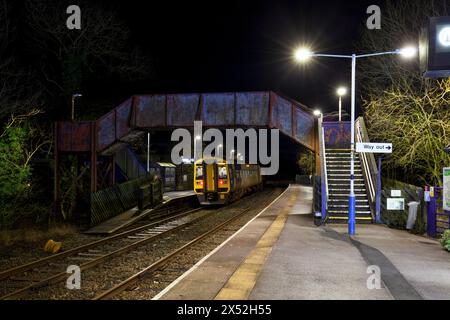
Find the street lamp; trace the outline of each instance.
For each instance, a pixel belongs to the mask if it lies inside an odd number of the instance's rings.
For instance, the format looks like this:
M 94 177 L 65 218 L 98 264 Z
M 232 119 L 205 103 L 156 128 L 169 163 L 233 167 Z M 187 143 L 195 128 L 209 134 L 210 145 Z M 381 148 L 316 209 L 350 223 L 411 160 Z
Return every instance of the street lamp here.
M 341 87 L 337 89 L 337 94 L 339 97 L 339 122 L 343 121 L 342 120 L 342 97 L 346 95 L 347 93 L 347 88 L 343 87 Z
M 417 48 L 412 46 L 392 51 L 359 55 L 355 54 L 349 55 L 323 54 L 318 54 L 313 52 L 307 48 L 299 48 L 294 53 L 295 60 L 302 63 L 306 62 L 314 57 L 338 58 L 347 59 L 351 59 L 352 64 L 351 71 L 351 128 L 351 169 L 350 184 L 349 207 L 348 230 L 349 235 L 355 235 L 356 220 L 355 203 L 354 182 L 355 178 L 354 174 L 355 156 L 355 107 L 356 85 L 356 65 L 357 59 L 377 56 L 392 55 L 399 55 L 405 58 L 413 58 L 417 53 Z
M 71 117 L 72 122 L 75 118 L 74 111 L 75 113 L 75 106 L 74 108 L 75 103 L 75 99 L 79 97 L 82 97 L 82 94 L 72 94 L 72 100 Z
M 313 54 L 309 48 L 300 48 L 296 50 L 294 56 L 295 54 L 295 59 L 298 61 L 306 61 L 310 59 L 313 55 Z
M 318 125 L 319 128 L 322 128 L 323 122 L 323 114 L 319 109 L 315 109 L 317 110 L 314 110 L 313 114 L 317 117 L 319 122 Z
M 323 115 L 321 111 L 317 109 L 315 110 L 314 110 L 313 114 L 317 117 L 323 117 Z

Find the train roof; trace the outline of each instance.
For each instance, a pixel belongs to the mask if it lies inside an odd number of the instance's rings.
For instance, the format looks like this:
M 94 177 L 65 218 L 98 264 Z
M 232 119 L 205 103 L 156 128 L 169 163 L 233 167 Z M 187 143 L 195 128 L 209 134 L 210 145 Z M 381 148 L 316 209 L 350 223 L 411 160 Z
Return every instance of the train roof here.
M 221 164 L 226 164 L 228 163 L 227 160 L 221 158 L 215 157 L 206 157 L 208 158 L 203 158 L 199 159 L 193 163 L 198 164 L 200 164 L 204 162 L 206 160 L 213 160 L 214 163 Z

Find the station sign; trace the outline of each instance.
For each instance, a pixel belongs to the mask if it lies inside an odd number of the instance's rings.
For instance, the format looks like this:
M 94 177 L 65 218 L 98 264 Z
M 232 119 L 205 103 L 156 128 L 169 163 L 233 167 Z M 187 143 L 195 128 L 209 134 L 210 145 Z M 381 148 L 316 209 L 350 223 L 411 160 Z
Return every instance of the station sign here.
M 450 17 L 430 17 L 427 26 L 421 31 L 419 44 L 421 69 L 422 73 L 425 78 L 442 78 L 450 76 Z
M 393 147 L 392 143 L 356 143 L 356 152 L 359 153 L 381 153 L 385 154 L 392 153 L 393 149 Z
M 401 197 L 402 193 L 401 190 L 391 190 L 391 197 Z
M 450 211 L 450 167 L 448 168 L 444 168 L 443 173 L 443 209 L 447 211 Z
M 403 198 L 387 198 L 386 200 L 386 204 L 387 210 L 392 211 L 404 211 L 405 209 L 405 199 Z

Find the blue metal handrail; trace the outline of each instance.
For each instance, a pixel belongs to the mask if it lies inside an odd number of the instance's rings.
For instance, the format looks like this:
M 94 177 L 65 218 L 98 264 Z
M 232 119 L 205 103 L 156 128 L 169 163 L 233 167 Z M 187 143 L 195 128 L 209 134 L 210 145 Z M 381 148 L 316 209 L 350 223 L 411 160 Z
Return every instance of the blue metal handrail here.
M 373 213 L 373 208 L 377 205 L 377 196 L 380 196 L 381 183 L 379 175 L 379 169 L 372 153 L 361 153 L 360 155 L 362 167 L 366 185 L 369 192 L 368 195 L 370 205 Z M 356 138 L 356 142 L 360 143 L 363 142 L 370 142 L 370 140 L 366 126 L 363 117 L 359 117 L 355 124 Z M 374 217 L 378 220 L 379 217 Z
M 321 211 L 322 223 L 326 222 L 327 218 L 328 191 L 328 184 L 327 173 L 326 158 L 325 141 L 325 137 L 323 125 L 322 121 L 319 126 L 319 145 L 320 153 L 321 175 Z

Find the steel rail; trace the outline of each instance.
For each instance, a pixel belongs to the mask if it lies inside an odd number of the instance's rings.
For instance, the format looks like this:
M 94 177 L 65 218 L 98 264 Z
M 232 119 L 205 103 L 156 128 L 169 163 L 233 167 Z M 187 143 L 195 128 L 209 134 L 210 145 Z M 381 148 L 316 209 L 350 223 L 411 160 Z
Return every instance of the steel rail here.
M 169 233 L 185 227 L 190 224 L 194 223 L 209 216 L 209 214 L 205 214 L 205 215 L 183 224 L 154 235 L 148 237 L 130 244 L 106 254 L 100 256 L 80 265 L 80 270 L 86 270 L 95 266 L 109 259 L 130 251 L 134 248 L 145 244 Z M 0 300 L 5 300 L 19 297 L 30 291 L 41 288 L 60 281 L 67 277 L 67 272 L 61 272 L 57 274 L 43 279 L 6 295 L 0 296 Z M 201 210 L 204 208 L 197 208 L 170 218 L 169 218 L 140 227 L 123 233 L 121 238 L 131 234 L 135 234 L 143 229 L 148 229 L 155 226 L 190 214 Z M 93 244 L 99 245 L 99 241 L 101 245 L 117 240 L 116 235 L 90 244 L 73 249 L 72 254 L 57 257 L 58 259 L 74 255 L 92 248 Z M 17 272 L 9 275 L 6 279 L 14 275 L 24 273 L 20 265 Z M 42 266 L 42 260 L 45 259 L 44 264 L 52 260 L 45 258 L 44 259 L 28 264 L 26 266 L 40 262 Z M 9 270 L 14 271 L 14 268 Z
M 143 226 L 119 233 L 119 234 L 110 236 L 72 249 L 50 256 L 34 261 L 15 267 L 8 269 L 4 271 L 0 272 L 0 281 L 8 278 L 14 275 L 18 274 L 54 261 L 63 258 L 74 255 L 81 252 L 94 248 L 98 246 L 106 244 L 111 241 L 123 238 L 130 235 L 134 234 L 139 231 L 147 229 L 159 224 L 168 222 L 171 220 L 176 219 L 194 212 L 195 212 L 200 210 L 204 208 L 195 208 L 197 209 L 190 210 L 174 216 L 170 216 L 166 218 L 152 222 Z
M 238 214 L 222 223 L 210 230 L 206 232 L 195 238 L 186 244 L 165 256 L 144 269 L 125 280 L 108 290 L 94 297 L 92 300 L 102 300 L 106 299 L 111 298 L 122 292 L 131 286 L 144 276 L 148 274 L 158 270 L 162 266 L 169 262 L 173 257 L 186 250 L 198 242 L 202 240 L 208 236 L 221 229 L 235 220 L 241 217 L 251 209 L 251 206 L 242 211 Z

